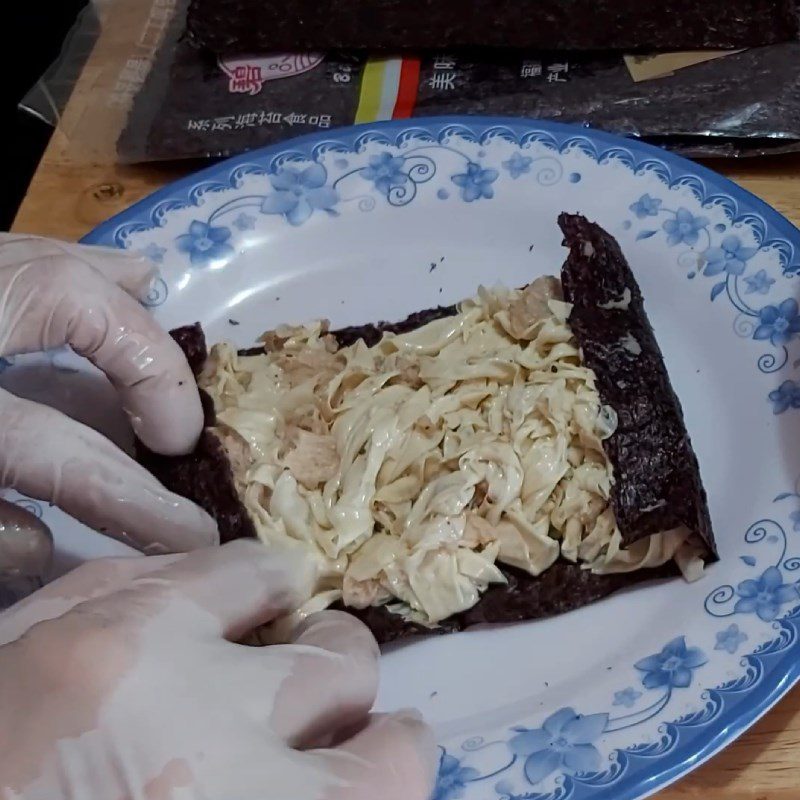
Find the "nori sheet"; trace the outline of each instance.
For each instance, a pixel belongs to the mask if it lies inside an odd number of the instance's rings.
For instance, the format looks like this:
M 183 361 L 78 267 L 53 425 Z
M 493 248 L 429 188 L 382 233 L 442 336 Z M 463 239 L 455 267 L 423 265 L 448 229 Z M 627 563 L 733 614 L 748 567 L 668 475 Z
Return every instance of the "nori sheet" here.
M 450 0 L 297 0 L 290 5 L 269 0 L 192 0 L 186 25 L 193 41 L 217 53 L 230 54 L 345 48 L 378 50 L 433 49 L 476 46 L 506 48 L 669 50 L 748 47 L 786 41 L 796 34 L 795 0 L 676 0 L 648 4 L 635 0 L 472 0 L 467 4 Z
M 581 216 L 564 213 L 558 219 L 569 254 L 561 273 L 565 300 L 574 304 L 568 322 L 581 347 L 584 363 L 595 372 L 600 399 L 618 413 L 618 429 L 603 445 L 617 478 L 610 498 L 623 540 L 627 545 L 649 535 L 684 525 L 701 537 L 715 557 L 716 551 L 706 498 L 695 454 L 684 421 L 681 406 L 671 384 L 635 278 L 616 240 L 600 227 Z
M 566 292 L 576 304 L 575 323 L 587 363 L 596 371 L 601 398 L 618 410 L 622 435 L 615 434 L 607 451 L 618 477 L 612 500 L 620 529 L 628 543 L 683 522 L 704 537 L 715 559 L 716 555 L 699 469 L 684 426 L 681 412 L 643 307 L 639 288 L 614 239 L 579 216 L 562 215 L 559 220 L 571 251 L 562 273 Z M 404 620 L 384 607 L 346 610 L 363 620 L 381 644 L 415 635 L 451 633 L 482 623 L 507 623 L 548 617 L 574 610 L 639 583 L 680 574 L 673 561 L 657 569 L 598 576 L 562 558 L 539 577 L 499 564 L 509 583 L 490 586 L 475 606 L 442 622 L 440 627 L 432 630 Z M 162 457 L 137 443 L 137 459 L 171 491 L 193 500 L 217 520 L 222 542 L 255 535 L 254 527 L 236 493 L 229 461 L 216 436 L 205 430 L 194 452 L 182 457 Z M 371 346 L 386 332 L 402 333 L 457 312 L 455 305 L 418 312 L 397 323 L 382 322 L 349 327 L 331 332 L 342 347 L 361 339 Z M 608 331 L 616 333 L 623 322 L 633 330 L 647 360 L 647 375 L 639 379 L 604 337 Z M 208 355 L 202 326 L 196 324 L 171 331 L 197 376 Z M 607 316 L 591 316 L 596 305 L 619 297 L 627 286 L 631 292 L 630 313 L 607 312 Z M 617 379 L 623 372 L 637 389 L 632 395 L 605 394 L 605 385 Z M 663 495 L 672 506 L 639 514 L 633 505 L 637 499 L 656 505 Z M 213 406 L 206 392 L 200 390 L 208 428 L 214 424 Z M 587 259 L 580 254 L 587 238 L 597 250 L 597 258 Z M 662 491 L 638 482 L 666 480 L 673 482 Z M 599 354 L 613 350 L 608 366 L 596 361 Z M 645 419 L 650 423 L 638 430 L 630 423 Z M 584 301 L 575 302 L 575 291 L 585 293 Z M 263 352 L 261 347 L 242 351 L 248 354 Z M 654 466 L 648 471 L 648 457 L 654 459 Z M 590 309 L 588 318 L 581 315 L 584 308 Z M 647 411 L 648 403 L 656 410 L 651 415 Z M 662 459 L 657 449 L 667 447 Z

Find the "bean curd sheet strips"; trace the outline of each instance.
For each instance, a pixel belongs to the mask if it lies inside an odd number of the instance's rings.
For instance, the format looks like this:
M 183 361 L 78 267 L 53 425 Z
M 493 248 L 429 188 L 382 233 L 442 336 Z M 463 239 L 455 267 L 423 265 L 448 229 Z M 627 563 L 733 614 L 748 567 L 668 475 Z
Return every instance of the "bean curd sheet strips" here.
M 601 443 L 615 432 L 616 413 L 600 401 L 593 372 L 582 364 L 579 347 L 567 323 L 571 306 L 563 301 L 558 279 L 544 276 L 522 290 L 482 289 L 455 314 L 401 335 L 386 333 L 374 347 L 361 341 L 340 349 L 324 322 L 277 329 L 263 336 L 264 354 L 242 356 L 228 344 L 215 345 L 199 383 L 212 396 L 216 413 L 216 431 L 230 459 L 238 494 L 265 544 L 301 547 L 320 569 L 316 596 L 300 611 L 307 614 L 340 601 L 353 609 L 384 604 L 407 620 L 430 627 L 474 605 L 489 584 L 506 582 L 498 564 L 513 566 L 537 577 L 561 557 L 601 575 L 657 567 L 674 558 L 687 580 L 702 574 L 704 548 L 682 527 L 652 535 L 624 549 L 609 499 L 614 477 Z

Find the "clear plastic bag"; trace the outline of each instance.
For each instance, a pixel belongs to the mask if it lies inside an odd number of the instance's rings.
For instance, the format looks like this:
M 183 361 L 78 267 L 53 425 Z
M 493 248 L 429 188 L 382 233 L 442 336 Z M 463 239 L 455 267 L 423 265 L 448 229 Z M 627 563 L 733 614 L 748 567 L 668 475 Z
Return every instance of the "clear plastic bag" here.
M 740 156 L 789 151 L 800 148 L 800 43 L 793 42 L 745 51 L 695 65 L 654 80 L 635 83 L 621 55 L 486 53 L 434 54 L 396 58 L 369 58 L 357 53 L 331 53 L 307 68 L 295 69 L 291 56 L 282 56 L 287 71 L 270 74 L 271 57 L 252 57 L 226 61 L 213 58 L 180 40 L 172 50 L 162 52 L 151 76 L 136 100 L 128 124 L 120 140 L 119 155 L 124 162 L 229 155 L 318 129 L 391 118 L 454 115 L 524 116 L 577 123 L 647 140 L 692 156 Z
M 92 12 L 83 15 L 58 62 L 22 102 L 24 108 L 57 125 L 63 160 L 131 163 L 231 155 L 308 132 L 381 119 L 453 114 L 526 116 L 583 124 L 650 141 L 692 156 L 743 156 L 800 150 L 800 41 L 747 50 L 688 67 L 654 80 L 634 82 L 621 54 L 482 52 L 373 57 L 356 51 L 313 54 L 266 54 L 222 59 L 193 45 L 185 35 L 187 0 L 95 0 Z
M 60 56 L 20 102 L 20 108 L 55 127 L 61 160 L 87 163 L 113 163 L 117 161 L 117 140 L 127 121 L 134 99 L 144 86 L 158 54 L 164 48 L 175 48 L 185 15 L 187 0 L 92 0 L 77 19 L 64 44 Z

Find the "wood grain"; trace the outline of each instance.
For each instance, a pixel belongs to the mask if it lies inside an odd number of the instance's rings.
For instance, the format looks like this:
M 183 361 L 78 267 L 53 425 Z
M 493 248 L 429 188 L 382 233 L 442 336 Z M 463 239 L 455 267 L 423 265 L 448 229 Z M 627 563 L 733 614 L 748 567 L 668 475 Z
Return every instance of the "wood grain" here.
M 45 154 L 15 221 L 14 230 L 33 232 L 41 235 L 71 239 L 80 238 L 95 225 L 129 206 L 161 186 L 197 168 L 197 164 L 157 165 L 130 167 L 99 163 L 87 164 L 76 161 L 70 140 L 63 132 L 57 131 Z M 657 795 L 658 800 L 797 800 L 800 796 L 800 690 L 794 690 L 747 733 L 693 773 Z M 795 224 L 800 223 L 800 155 L 754 160 L 708 162 L 708 166 L 717 170 L 779 210 Z M 113 48 L 99 46 L 86 68 L 88 77 L 79 83 L 65 115 L 67 121 L 72 108 L 78 113 L 87 106 L 97 81 L 98 63 L 112 57 Z

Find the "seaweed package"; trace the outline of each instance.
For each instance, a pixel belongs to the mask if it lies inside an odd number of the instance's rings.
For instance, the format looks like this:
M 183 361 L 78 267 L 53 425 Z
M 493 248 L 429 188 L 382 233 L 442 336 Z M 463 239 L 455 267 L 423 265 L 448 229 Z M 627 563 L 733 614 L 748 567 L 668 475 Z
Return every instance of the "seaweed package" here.
M 218 59 L 180 40 L 175 46 L 165 46 L 134 104 L 117 147 L 120 160 L 129 162 L 230 155 L 306 133 L 331 130 L 339 126 L 383 120 L 454 114 L 512 115 L 586 124 L 613 132 L 645 139 L 690 155 L 745 155 L 796 149 L 800 137 L 800 43 L 793 42 L 739 52 L 692 66 L 661 78 L 638 83 L 632 79 L 622 56 L 545 53 L 436 53 L 397 57 L 371 57 L 355 52 Z
M 196 44 L 186 33 L 188 0 L 93 0 L 66 44 L 61 58 L 23 99 L 21 107 L 60 128 L 64 157 L 73 162 L 128 163 L 231 155 L 303 134 L 359 123 L 437 115 L 509 115 L 573 122 L 647 140 L 689 155 L 752 155 L 797 149 L 800 138 L 800 43 L 794 41 L 754 48 L 641 83 L 633 81 L 621 54 L 609 53 L 472 48 L 444 52 L 438 49 L 393 55 L 369 49 L 297 49 L 297 42 L 284 52 L 269 50 L 220 54 Z M 75 84 L 84 63 L 92 81 Z
M 299 54 L 280 54 L 223 59 L 197 50 L 184 40 L 160 54 L 145 86 L 135 99 L 126 125 L 117 144 L 119 159 L 130 162 L 230 155 L 293 136 L 352 124 L 356 117 L 366 56 L 357 53 Z

